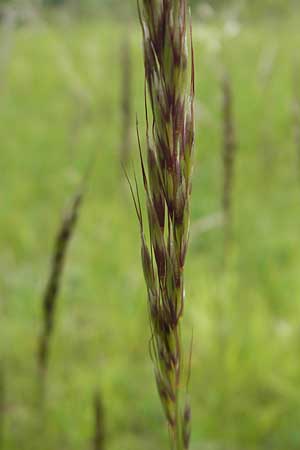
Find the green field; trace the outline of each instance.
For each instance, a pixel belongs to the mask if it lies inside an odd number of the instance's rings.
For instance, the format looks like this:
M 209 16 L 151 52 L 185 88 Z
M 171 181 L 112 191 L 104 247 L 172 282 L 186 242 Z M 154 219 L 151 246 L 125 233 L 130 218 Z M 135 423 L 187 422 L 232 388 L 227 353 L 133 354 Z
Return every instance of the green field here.
M 128 188 L 120 167 L 121 112 L 120 46 L 126 32 L 120 23 L 98 21 L 74 22 L 62 17 L 54 22 L 39 21 L 2 34 L 0 56 L 0 166 L 1 170 L 0 213 L 0 357 L 5 375 L 5 403 L 3 425 L 3 450 L 78 450 L 90 448 L 93 434 L 92 398 L 96 388 L 100 390 L 105 408 L 106 450 L 151 450 L 168 448 L 166 428 L 155 386 L 148 350 L 149 335 L 144 282 L 141 271 L 138 226 Z M 192 230 L 186 277 L 186 306 L 183 330 L 187 348 L 193 331 L 194 339 L 192 374 L 190 388 L 193 412 L 192 450 L 300 450 L 300 234 L 300 160 L 294 140 L 292 105 L 294 96 L 293 79 L 300 47 L 299 16 L 284 22 L 249 23 L 240 28 L 220 21 L 204 25 L 194 23 L 197 89 L 196 140 L 196 161 L 192 207 L 192 223 L 219 211 L 222 187 L 222 135 L 220 74 L 223 66 L 228 69 L 232 80 L 238 149 L 235 174 L 233 238 L 229 256 L 224 266 L 223 228 L 217 228 L 200 235 Z M 38 374 L 36 368 L 37 338 L 41 329 L 41 301 L 48 274 L 54 239 L 62 212 L 79 183 L 91 157 L 96 152 L 97 156 L 75 235 L 70 247 L 59 300 L 52 346 L 45 407 L 41 409 L 38 397 Z M 143 76 L 140 31 L 135 23 L 131 34 L 134 83 L 132 97 L 133 111 L 137 112 L 143 134 Z M 138 168 L 134 116 L 132 122 L 132 159 Z

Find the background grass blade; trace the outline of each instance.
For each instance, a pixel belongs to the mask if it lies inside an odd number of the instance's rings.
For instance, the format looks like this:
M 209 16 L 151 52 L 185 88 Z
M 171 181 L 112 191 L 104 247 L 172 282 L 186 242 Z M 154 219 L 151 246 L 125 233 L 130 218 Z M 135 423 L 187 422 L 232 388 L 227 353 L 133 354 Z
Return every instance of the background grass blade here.
M 224 175 L 223 180 L 223 194 L 222 201 L 225 226 L 224 228 L 225 232 L 225 253 L 228 245 L 231 234 L 232 222 L 233 197 L 234 175 L 236 152 L 236 144 L 235 127 L 233 113 L 233 97 L 232 88 L 229 76 L 227 72 L 224 72 L 222 79 L 222 99 L 223 97 L 222 106 L 223 128 L 223 171 Z
M 130 156 L 132 141 L 131 131 L 132 129 L 132 77 L 131 44 L 130 31 L 129 30 L 122 36 L 121 53 L 121 102 L 121 125 L 122 129 L 121 138 L 121 147 L 120 151 L 121 165 L 123 167 L 127 167 Z
M 38 366 L 42 373 L 46 371 L 49 363 L 50 341 L 54 326 L 56 305 L 59 292 L 62 274 L 67 253 L 68 246 L 73 235 L 78 218 L 79 211 L 85 190 L 85 184 L 82 184 L 72 199 L 69 206 L 64 213 L 55 241 L 51 264 L 50 273 L 42 303 L 43 313 L 43 326 L 38 345 Z
M 97 391 L 94 395 L 93 403 L 94 421 L 94 433 L 93 446 L 93 450 L 105 450 L 105 424 L 104 409 L 100 393 Z

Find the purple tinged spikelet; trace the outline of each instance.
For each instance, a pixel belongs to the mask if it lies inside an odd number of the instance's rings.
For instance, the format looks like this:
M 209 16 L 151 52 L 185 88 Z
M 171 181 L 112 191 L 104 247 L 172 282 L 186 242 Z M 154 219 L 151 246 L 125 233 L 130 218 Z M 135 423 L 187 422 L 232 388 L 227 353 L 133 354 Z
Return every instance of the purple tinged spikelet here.
M 145 281 L 148 288 L 150 292 L 155 293 L 155 280 L 153 266 L 151 258 L 144 236 L 142 235 L 141 257 L 142 261 L 143 268 Z
M 151 330 L 150 352 L 154 365 L 157 387 L 170 432 L 171 446 L 172 450 L 188 450 L 190 435 L 190 409 L 181 405 L 183 378 L 183 354 L 180 333 L 180 324 L 184 309 L 184 267 L 189 238 L 191 179 L 193 168 L 194 126 L 194 66 L 191 29 L 187 19 L 187 0 L 138 0 L 139 14 L 143 37 L 145 74 L 147 88 L 145 94 L 147 153 L 147 171 L 144 166 L 139 131 L 138 136 L 143 182 L 146 194 L 146 201 L 149 231 L 149 244 L 146 243 L 139 193 L 130 185 L 141 230 L 141 248 L 142 262 L 147 288 Z M 151 110 L 151 124 L 148 119 L 148 104 Z
M 191 410 L 190 403 L 187 401 L 185 406 L 183 418 L 183 436 L 184 450 L 188 450 L 189 448 L 191 432 L 191 425 L 190 427 L 191 421 Z

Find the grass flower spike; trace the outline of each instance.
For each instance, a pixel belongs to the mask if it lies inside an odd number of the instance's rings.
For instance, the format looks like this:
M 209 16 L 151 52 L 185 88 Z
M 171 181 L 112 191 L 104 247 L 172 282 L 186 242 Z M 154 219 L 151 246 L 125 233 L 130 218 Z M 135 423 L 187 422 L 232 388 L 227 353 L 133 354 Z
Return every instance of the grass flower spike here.
M 183 373 L 183 354 L 181 341 L 180 324 L 184 309 L 184 268 L 189 236 L 191 180 L 193 164 L 194 129 L 194 65 L 192 47 L 189 43 L 190 32 L 188 27 L 187 0 L 144 0 L 139 2 L 139 14 L 143 37 L 146 86 L 145 103 L 147 128 L 146 132 L 147 152 L 147 170 L 143 161 L 140 138 L 138 134 L 143 179 L 146 196 L 149 231 L 149 244 L 146 237 L 139 196 L 132 191 L 141 231 L 142 262 L 148 294 L 148 301 L 151 332 L 150 350 L 154 365 L 157 388 L 168 424 L 172 450 L 185 450 L 189 448 L 190 434 L 190 407 L 185 394 L 185 385 Z M 148 102 L 151 107 L 151 119 L 148 113 Z M 189 60 L 189 46 L 192 54 Z
M 236 155 L 236 144 L 235 127 L 233 113 L 233 96 L 231 83 L 228 74 L 225 72 L 222 79 L 222 83 L 223 103 L 222 107 L 223 121 L 223 168 L 224 172 L 223 193 L 223 199 L 222 199 L 225 224 L 225 244 L 228 244 L 232 219 L 232 203 L 234 176 L 234 170 Z

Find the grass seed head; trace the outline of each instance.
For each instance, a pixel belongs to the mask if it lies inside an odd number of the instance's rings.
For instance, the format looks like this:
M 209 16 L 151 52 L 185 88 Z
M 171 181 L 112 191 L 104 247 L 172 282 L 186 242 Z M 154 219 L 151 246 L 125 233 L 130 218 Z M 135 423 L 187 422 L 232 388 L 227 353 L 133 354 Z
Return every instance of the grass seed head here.
M 141 156 L 141 165 L 146 194 L 149 231 L 149 247 L 142 231 L 142 262 L 147 288 L 152 333 L 151 344 L 151 353 L 154 364 L 157 387 L 170 431 L 172 450 L 187 450 L 189 443 L 189 415 L 182 411 L 181 405 L 182 365 L 182 350 L 180 334 L 180 322 L 184 307 L 184 266 L 189 234 L 191 182 L 193 163 L 194 129 L 194 67 L 192 46 L 188 46 L 189 32 L 187 10 L 187 0 L 138 0 L 139 14 L 143 37 L 145 74 L 147 90 L 145 104 L 146 108 L 147 173 Z M 148 102 L 151 108 L 152 127 L 148 122 Z M 139 201 L 135 198 L 135 204 L 141 225 L 141 209 L 136 207 Z M 139 147 L 141 152 L 140 140 L 138 132 Z

